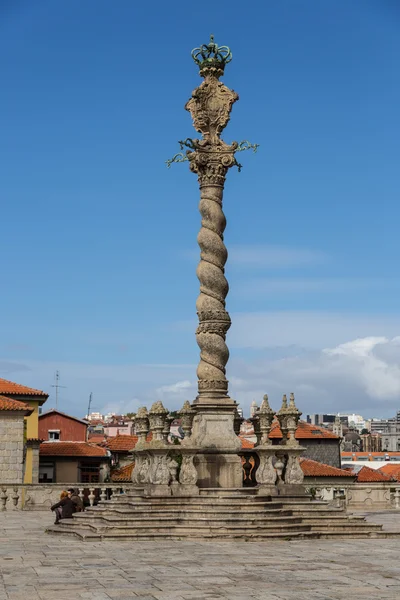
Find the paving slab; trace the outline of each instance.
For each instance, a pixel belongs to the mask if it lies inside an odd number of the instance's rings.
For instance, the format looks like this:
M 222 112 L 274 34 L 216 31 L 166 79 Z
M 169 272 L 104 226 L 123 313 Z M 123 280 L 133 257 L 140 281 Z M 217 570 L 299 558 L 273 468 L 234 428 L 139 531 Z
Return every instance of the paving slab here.
M 400 538 L 376 539 L 300 540 L 296 541 L 274 540 L 264 542 L 212 541 L 195 542 L 185 541 L 141 542 L 126 541 L 86 542 L 46 535 L 44 530 L 52 521 L 52 513 L 11 511 L 0 513 L 0 600 L 67 600 L 73 597 L 79 600 L 233 600 L 360 600 L 396 599 L 400 597 Z M 366 515 L 369 521 L 383 524 L 384 529 L 400 530 L 400 511 L 383 513 L 373 513 Z

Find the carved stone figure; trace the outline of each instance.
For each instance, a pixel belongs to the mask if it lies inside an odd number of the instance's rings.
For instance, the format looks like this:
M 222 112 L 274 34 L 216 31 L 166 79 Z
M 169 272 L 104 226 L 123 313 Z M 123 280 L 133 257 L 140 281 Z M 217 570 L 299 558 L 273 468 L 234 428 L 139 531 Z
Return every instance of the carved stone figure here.
M 196 468 L 194 464 L 194 454 L 183 454 L 181 468 L 179 478 L 179 483 L 186 485 L 195 485 L 197 482 L 198 476 Z
M 304 480 L 304 475 L 300 465 L 298 457 L 294 455 L 289 455 L 286 468 L 285 479 L 285 484 L 302 484 Z
M 173 483 L 177 482 L 178 463 L 173 458 L 169 458 L 167 462 L 170 474 L 170 479 L 171 483 Z

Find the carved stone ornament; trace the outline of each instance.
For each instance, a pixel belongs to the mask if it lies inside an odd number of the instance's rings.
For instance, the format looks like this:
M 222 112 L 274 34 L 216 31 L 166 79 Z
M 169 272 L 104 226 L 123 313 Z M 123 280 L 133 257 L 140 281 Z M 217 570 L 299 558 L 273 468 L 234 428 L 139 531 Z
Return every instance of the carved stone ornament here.
M 286 467 L 285 478 L 285 484 L 302 484 L 304 480 L 304 474 L 301 468 L 298 457 L 294 455 L 289 455 Z
M 183 454 L 182 458 L 182 462 L 179 477 L 179 483 L 186 485 L 195 485 L 197 482 L 198 476 L 196 468 L 194 464 L 194 454 Z
M 151 462 L 149 470 L 149 483 L 157 485 L 168 485 L 170 481 L 170 471 L 168 463 L 168 459 L 167 454 L 153 454 L 151 457 Z
M 282 398 L 282 405 L 280 411 L 276 415 L 278 420 L 282 435 L 282 443 L 284 446 L 287 442 L 288 431 L 287 424 L 287 413 L 288 409 L 287 402 L 287 397 L 285 393 Z

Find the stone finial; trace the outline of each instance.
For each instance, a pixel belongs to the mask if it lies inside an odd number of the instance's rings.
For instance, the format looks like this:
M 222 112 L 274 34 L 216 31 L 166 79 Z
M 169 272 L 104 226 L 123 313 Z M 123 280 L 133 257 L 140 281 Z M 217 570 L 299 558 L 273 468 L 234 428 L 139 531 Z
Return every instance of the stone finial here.
M 264 394 L 263 400 L 259 409 L 257 413 L 259 419 L 259 423 L 261 436 L 261 444 L 270 444 L 269 435 L 271 429 L 271 425 L 274 417 L 274 412 L 271 408 L 268 401 L 268 395 Z
M 240 414 L 237 408 L 235 409 L 234 418 L 234 431 L 236 435 L 239 435 L 240 433 L 241 426 L 244 420 L 242 416 Z
M 137 412 L 135 419 L 135 430 L 140 442 L 146 442 L 147 435 L 149 431 L 149 419 L 148 412 L 146 407 L 140 407 Z
M 279 423 L 282 435 L 282 443 L 284 446 L 287 442 L 288 431 L 287 424 L 287 410 L 288 412 L 287 397 L 285 393 L 282 398 L 282 404 L 280 409 L 276 415 Z
M 300 417 L 302 413 L 298 410 L 295 404 L 295 400 L 293 392 L 290 395 L 289 405 L 286 411 L 286 427 L 288 432 L 290 436 L 288 443 L 289 446 L 298 446 L 299 444 L 295 437 L 295 435 Z
M 181 426 L 184 433 L 184 437 L 187 439 L 191 436 L 192 426 L 193 421 L 196 411 L 192 407 L 188 400 L 184 402 L 182 409 L 178 413 L 181 419 Z
M 163 432 L 165 426 L 165 422 L 168 414 L 168 410 L 164 407 L 161 401 L 156 401 L 151 407 L 149 413 L 149 422 L 150 430 L 153 434 L 153 440 L 158 441 L 164 441 Z

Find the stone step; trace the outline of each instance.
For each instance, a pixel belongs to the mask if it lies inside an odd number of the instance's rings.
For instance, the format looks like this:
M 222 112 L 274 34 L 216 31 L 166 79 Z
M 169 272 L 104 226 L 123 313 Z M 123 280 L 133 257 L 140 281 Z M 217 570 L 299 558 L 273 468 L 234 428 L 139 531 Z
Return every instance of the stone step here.
M 265 518 L 264 516 L 251 518 L 240 518 L 236 517 L 230 518 L 210 518 L 206 516 L 195 518 L 165 517 L 152 517 L 124 518 L 126 519 L 105 516 L 87 519 L 83 518 L 75 519 L 79 527 L 86 526 L 103 528 L 106 527 L 117 527 L 128 528 L 140 526 L 154 528 L 175 526 L 196 527 L 206 526 L 216 528 L 237 526 L 241 527 L 251 525 L 264 526 L 299 524 L 303 524 L 302 518 L 289 515 L 287 516 L 272 516 Z M 61 526 L 69 526 L 69 523 L 61 521 Z
M 154 508 L 167 509 L 178 508 L 196 508 L 199 510 L 207 510 L 210 508 L 220 508 L 224 510 L 235 507 L 239 510 L 254 510 L 254 508 L 266 508 L 275 509 L 283 507 L 283 503 L 279 501 L 267 502 L 248 502 L 236 503 L 226 502 L 222 503 L 220 502 L 216 503 L 210 502 L 204 503 L 196 500 L 188 501 L 177 498 L 171 498 L 171 500 L 158 501 L 150 498 L 145 501 L 136 503 L 127 500 L 118 502 L 108 501 L 100 501 L 96 507 L 90 507 L 90 510 L 113 509 L 121 508 L 135 510 L 141 510 L 145 507 L 149 509 Z
M 278 516 L 292 516 L 292 510 L 270 509 L 265 509 L 248 511 L 232 510 L 223 510 L 211 509 L 206 511 L 202 510 L 185 510 L 177 509 L 167 510 L 149 509 L 147 508 L 130 511 L 122 510 L 111 510 L 105 509 L 100 511 L 96 510 L 88 510 L 82 513 L 75 514 L 74 518 L 80 519 L 89 518 L 87 519 L 106 518 L 124 519 L 141 518 L 178 518 L 195 519 L 199 517 L 216 518 L 231 518 L 246 519 L 258 517 L 274 518 Z M 296 515 L 297 518 L 301 518 L 301 515 Z
M 207 540 L 218 541 L 224 539 L 243 541 L 263 541 L 269 539 L 287 540 L 298 539 L 314 539 L 319 537 L 319 534 L 311 531 L 291 531 L 290 534 L 286 532 L 276 532 L 250 533 L 245 536 L 241 533 L 240 534 L 230 533 L 202 533 L 200 538 L 191 532 L 187 535 L 182 533 L 178 534 L 154 533 L 140 533 L 134 534 L 130 533 L 121 533 L 117 534 L 105 533 L 100 534 L 77 528 L 72 528 L 61 530 L 56 526 L 47 528 L 46 533 L 53 535 L 61 535 L 78 538 L 84 541 L 100 541 L 104 540 L 111 541 L 156 541 L 171 540 L 180 541 L 196 539 L 207 541 Z
M 147 533 L 161 533 L 200 537 L 204 534 L 208 534 L 213 533 L 223 535 L 226 533 L 240 535 L 251 534 L 255 532 L 290 532 L 311 531 L 311 527 L 307 525 L 303 525 L 299 523 L 264 523 L 260 525 L 244 524 L 241 526 L 236 523 L 229 525 L 214 525 L 200 524 L 198 525 L 190 523 L 185 524 L 153 525 L 140 524 L 130 525 L 112 525 L 98 526 L 80 522 L 78 526 L 79 530 L 89 530 L 104 535 L 114 533 L 128 534 Z M 60 532 L 64 530 L 75 529 L 64 521 L 58 525 Z

